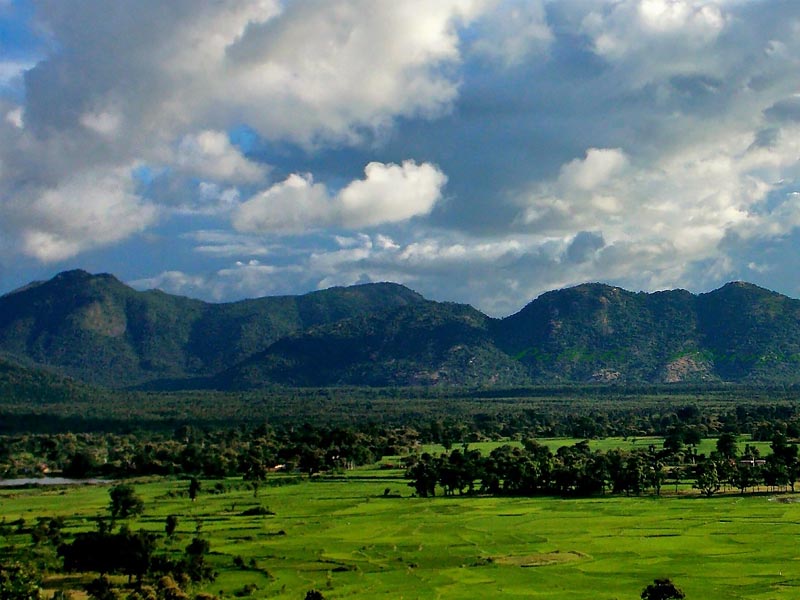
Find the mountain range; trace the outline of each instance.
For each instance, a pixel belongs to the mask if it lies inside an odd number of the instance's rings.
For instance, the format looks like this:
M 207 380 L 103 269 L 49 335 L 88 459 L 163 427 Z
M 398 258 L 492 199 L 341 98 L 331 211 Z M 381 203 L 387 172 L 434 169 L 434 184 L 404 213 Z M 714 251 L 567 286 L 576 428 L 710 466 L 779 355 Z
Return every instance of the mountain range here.
M 299 386 L 361 385 L 384 386 L 515 386 L 536 383 L 606 382 L 627 383 L 711 382 L 800 383 L 800 301 L 744 282 L 733 282 L 706 294 L 695 295 L 683 290 L 643 293 L 595 283 L 545 293 L 511 316 L 495 320 L 468 305 L 431 301 L 399 284 L 379 283 L 327 289 L 303 295 L 271 297 L 216 304 L 156 291 L 135 291 L 111 275 L 74 270 L 62 273 L 47 282 L 36 282 L 0 297 L 0 371 L 25 381 L 24 370 L 43 369 L 84 383 L 114 388 L 242 390 L 274 385 Z

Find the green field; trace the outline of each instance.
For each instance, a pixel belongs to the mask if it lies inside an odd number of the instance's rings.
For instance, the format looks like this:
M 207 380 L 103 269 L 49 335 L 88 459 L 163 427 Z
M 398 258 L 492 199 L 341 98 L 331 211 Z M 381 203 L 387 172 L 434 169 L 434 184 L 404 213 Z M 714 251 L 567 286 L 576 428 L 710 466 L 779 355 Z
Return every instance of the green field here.
M 653 498 L 602 497 L 576 500 L 469 497 L 412 498 L 404 480 L 372 477 L 364 471 L 365 479 L 321 479 L 289 485 L 262 487 L 258 498 L 239 480 L 224 481 L 230 491 L 220 494 L 202 493 L 194 504 L 185 495 L 187 481 L 157 480 L 135 484 L 146 505 L 145 515 L 129 524 L 162 533 L 166 514 L 180 514 L 178 547 L 186 546 L 200 524 L 200 534 L 211 542 L 211 563 L 220 573 L 216 581 L 198 588 L 231 598 L 249 582 L 258 586 L 251 597 L 303 598 L 307 589 L 318 588 L 327 598 L 464 599 L 469 598 L 618 599 L 639 597 L 640 590 L 655 577 L 670 576 L 686 593 L 688 599 L 793 598 L 800 596 L 800 558 L 796 552 L 800 529 L 800 507 L 791 495 L 720 496 L 709 499 L 692 496 Z M 8 523 L 21 517 L 30 523 L 38 516 L 66 516 L 68 533 L 93 528 L 92 517 L 105 512 L 108 501 L 107 486 L 88 486 L 79 488 L 3 490 L 0 494 L 0 514 Z M 29 543 L 30 535 L 11 535 L 2 540 L 5 551 Z M 271 509 L 276 516 L 244 517 L 240 513 L 257 504 Z M 255 568 L 235 568 L 233 557 L 255 560 Z M 386 488 L 403 497 L 383 497 Z M 203 481 L 203 490 L 211 490 L 215 482 Z
M 652 445 L 659 449 L 663 448 L 664 438 L 644 436 L 640 437 L 610 437 L 588 440 L 591 450 L 607 451 L 616 449 L 628 450 L 645 449 Z M 561 446 L 571 446 L 582 441 L 584 438 L 538 438 L 538 442 L 548 447 L 553 453 Z M 757 448 L 762 455 L 771 454 L 770 441 L 751 441 L 748 435 L 739 435 L 737 446 L 740 453 L 747 444 Z M 514 446 L 521 446 L 521 442 L 513 442 L 493 441 L 491 442 L 483 442 L 469 443 L 469 448 L 480 450 L 482 454 L 486 455 L 496 448 L 506 444 Z M 708 456 L 716 447 L 717 440 L 713 438 L 703 438 L 697 446 L 697 453 Z M 419 451 L 434 454 L 440 454 L 446 450 L 441 444 L 424 444 Z M 460 443 L 453 446 L 460 447 Z

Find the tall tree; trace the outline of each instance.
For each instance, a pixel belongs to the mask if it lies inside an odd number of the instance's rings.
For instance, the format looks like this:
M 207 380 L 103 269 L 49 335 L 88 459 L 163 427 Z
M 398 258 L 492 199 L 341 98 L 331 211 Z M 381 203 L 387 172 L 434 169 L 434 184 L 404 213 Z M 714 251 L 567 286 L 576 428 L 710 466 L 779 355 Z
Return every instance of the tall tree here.
M 127 518 L 142 514 L 144 510 L 144 503 L 141 498 L 137 495 L 133 487 L 127 484 L 121 484 L 113 487 L 109 490 L 110 502 L 109 506 L 112 518 Z

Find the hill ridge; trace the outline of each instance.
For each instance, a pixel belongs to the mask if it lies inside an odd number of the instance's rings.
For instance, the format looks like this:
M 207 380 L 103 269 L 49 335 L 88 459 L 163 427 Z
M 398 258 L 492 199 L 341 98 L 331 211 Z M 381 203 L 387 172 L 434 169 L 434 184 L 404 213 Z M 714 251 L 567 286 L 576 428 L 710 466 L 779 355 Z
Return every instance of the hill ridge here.
M 268 385 L 450 385 L 493 386 L 575 382 L 800 382 L 800 301 L 747 282 L 732 282 L 698 295 L 681 289 L 639 293 L 596 281 L 544 292 L 508 317 L 493 318 L 466 304 L 430 301 L 403 284 L 384 282 L 334 287 L 298 295 L 268 296 L 215 304 L 156 290 L 136 291 L 109 273 L 95 274 L 76 269 L 60 273 L 48 281 L 29 284 L 0 297 L 0 354 L 23 364 L 46 368 L 83 382 L 114 387 L 145 386 L 149 389 L 209 386 L 221 389 L 243 389 Z

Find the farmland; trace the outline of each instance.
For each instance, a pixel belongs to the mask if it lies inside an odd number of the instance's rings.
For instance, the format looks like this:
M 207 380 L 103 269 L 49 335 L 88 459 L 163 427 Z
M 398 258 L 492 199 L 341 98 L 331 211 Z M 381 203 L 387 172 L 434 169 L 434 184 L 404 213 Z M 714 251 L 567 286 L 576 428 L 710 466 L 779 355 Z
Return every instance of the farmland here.
M 800 423 L 795 390 L 756 393 L 745 388 L 699 394 L 691 390 L 626 392 L 589 388 L 524 397 L 394 398 L 380 391 L 303 392 L 280 403 L 247 412 L 251 425 L 230 418 L 248 398 L 203 396 L 207 403 L 184 400 L 196 413 L 178 421 L 164 412 L 176 397 L 151 397 L 137 407 L 143 419 L 119 413 L 119 405 L 97 405 L 96 422 L 87 431 L 64 429 L 76 407 L 5 404 L 6 414 L 27 416 L 36 427 L 0 437 L 0 465 L 6 478 L 56 474 L 107 479 L 108 483 L 72 487 L 0 488 L 0 566 L 33 566 L 47 596 L 83 600 L 100 573 L 107 573 L 114 590 L 109 596 L 93 590 L 91 597 L 113 600 L 248 598 L 302 598 L 315 589 L 327 600 L 339 598 L 636 598 L 653 579 L 670 577 L 690 598 L 767 599 L 798 596 L 800 565 L 795 556 L 800 510 L 793 492 L 800 473 L 797 451 Z M 64 549 L 94 536 L 94 540 L 147 546 L 145 566 L 79 567 Z M 144 511 L 111 521 L 108 494 L 119 482 L 130 485 L 143 502 Z M 168 574 L 181 588 L 144 593 Z M 314 409 L 336 423 L 311 426 Z M 100 561 L 104 550 L 83 553 Z M 380 407 L 381 423 L 368 417 Z M 128 579 L 142 577 L 141 591 Z
M 656 577 L 670 576 L 692 598 L 762 598 L 795 597 L 800 583 L 800 563 L 796 558 L 796 540 L 800 530 L 800 506 L 791 494 L 724 495 L 703 499 L 685 487 L 680 494 L 658 498 L 606 496 L 581 499 L 484 497 L 414 498 L 399 472 L 353 471 L 346 477 L 301 478 L 273 475 L 255 496 L 250 486 L 238 479 L 203 481 L 200 496 L 193 502 L 187 497 L 187 480 L 155 479 L 133 482 L 145 505 L 144 514 L 127 522 L 132 530 L 144 529 L 161 535 L 167 515 L 179 515 L 177 533 L 163 545 L 175 551 L 198 535 L 210 543 L 209 563 L 219 573 L 215 581 L 193 587 L 224 597 L 249 594 L 256 598 L 301 598 L 313 587 L 329 598 L 466 598 L 487 597 L 567 599 L 636 598 L 644 585 Z M 0 513 L 8 525 L 23 518 L 28 525 L 41 516 L 64 516 L 66 536 L 93 528 L 96 516 L 108 514 L 108 485 L 50 489 L 21 489 L 0 491 Z M 6 557 L 30 544 L 30 536 L 8 526 L 3 546 Z M 45 588 L 79 587 L 80 580 L 54 577 L 45 581 Z M 242 516 L 253 507 L 264 507 L 275 515 Z

